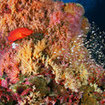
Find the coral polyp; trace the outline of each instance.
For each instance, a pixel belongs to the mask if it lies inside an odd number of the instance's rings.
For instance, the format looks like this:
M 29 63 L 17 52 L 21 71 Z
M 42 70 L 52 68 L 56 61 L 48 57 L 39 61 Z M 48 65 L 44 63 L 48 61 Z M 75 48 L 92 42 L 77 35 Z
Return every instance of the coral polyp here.
M 0 0 L 0 104 L 5 105 L 5 104 L 18 105 L 69 105 L 90 105 L 94 103 L 95 105 L 99 105 L 104 102 L 104 94 L 105 84 L 104 86 L 105 71 L 101 63 L 97 62 L 92 58 L 88 47 L 86 42 L 89 44 L 86 39 L 87 35 L 90 31 L 91 25 L 88 20 L 84 15 L 85 10 L 80 4 L 72 3 L 55 2 L 51 0 L 3 0 L 5 1 Z M 11 41 L 15 41 L 11 45 L 7 38 L 9 35 L 9 33 L 13 33 L 10 37 Z M 21 28 L 30 30 L 30 32 L 24 30 L 20 30 Z M 21 34 L 21 37 L 18 36 Z

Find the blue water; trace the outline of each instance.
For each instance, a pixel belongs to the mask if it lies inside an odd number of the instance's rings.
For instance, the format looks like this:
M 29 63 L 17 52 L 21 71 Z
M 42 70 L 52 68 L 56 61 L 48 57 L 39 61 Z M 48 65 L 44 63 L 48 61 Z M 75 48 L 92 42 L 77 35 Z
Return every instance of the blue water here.
M 79 3 L 83 5 L 86 11 L 90 11 L 90 10 L 95 8 L 97 4 L 103 3 L 101 2 L 104 0 L 62 0 L 66 3 L 71 2 L 75 2 Z

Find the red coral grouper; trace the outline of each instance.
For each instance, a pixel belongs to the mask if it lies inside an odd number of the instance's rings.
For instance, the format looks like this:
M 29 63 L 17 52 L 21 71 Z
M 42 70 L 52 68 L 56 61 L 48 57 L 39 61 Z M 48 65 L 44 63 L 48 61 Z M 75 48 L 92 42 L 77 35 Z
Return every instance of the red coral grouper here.
M 27 36 L 32 34 L 33 32 L 33 31 L 26 28 L 18 28 L 14 30 L 9 33 L 8 40 L 12 42 L 18 40 L 16 39 L 21 39 Z

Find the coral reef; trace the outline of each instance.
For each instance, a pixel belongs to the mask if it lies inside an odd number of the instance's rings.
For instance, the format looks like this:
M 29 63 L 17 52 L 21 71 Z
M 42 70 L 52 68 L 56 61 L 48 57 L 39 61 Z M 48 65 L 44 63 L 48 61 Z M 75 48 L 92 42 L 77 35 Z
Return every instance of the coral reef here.
M 62 105 L 92 105 L 90 104 L 99 105 L 105 103 L 105 71 L 103 67 L 99 65 L 92 59 L 89 51 L 84 45 L 85 38 L 91 27 L 88 20 L 84 15 L 85 9 L 79 4 L 73 3 L 69 3 L 65 4 L 62 2 L 55 2 L 51 0 L 0 0 L 0 104 L 5 105 L 5 104 L 12 105 Z M 19 40 L 17 40 L 11 43 L 9 41 L 7 38 L 10 32 L 15 30 L 19 28 L 28 28 L 34 32 L 26 37 L 19 39 L 18 33 L 13 35 Z

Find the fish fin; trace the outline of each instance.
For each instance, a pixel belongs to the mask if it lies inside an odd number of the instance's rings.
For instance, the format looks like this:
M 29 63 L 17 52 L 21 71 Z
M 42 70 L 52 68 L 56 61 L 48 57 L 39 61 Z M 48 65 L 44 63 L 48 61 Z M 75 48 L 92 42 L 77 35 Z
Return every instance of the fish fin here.
M 20 40 L 21 39 L 27 36 L 26 34 L 21 34 Z
M 22 28 L 21 33 L 27 35 L 27 36 L 33 33 L 33 30 L 28 29 L 26 28 Z

